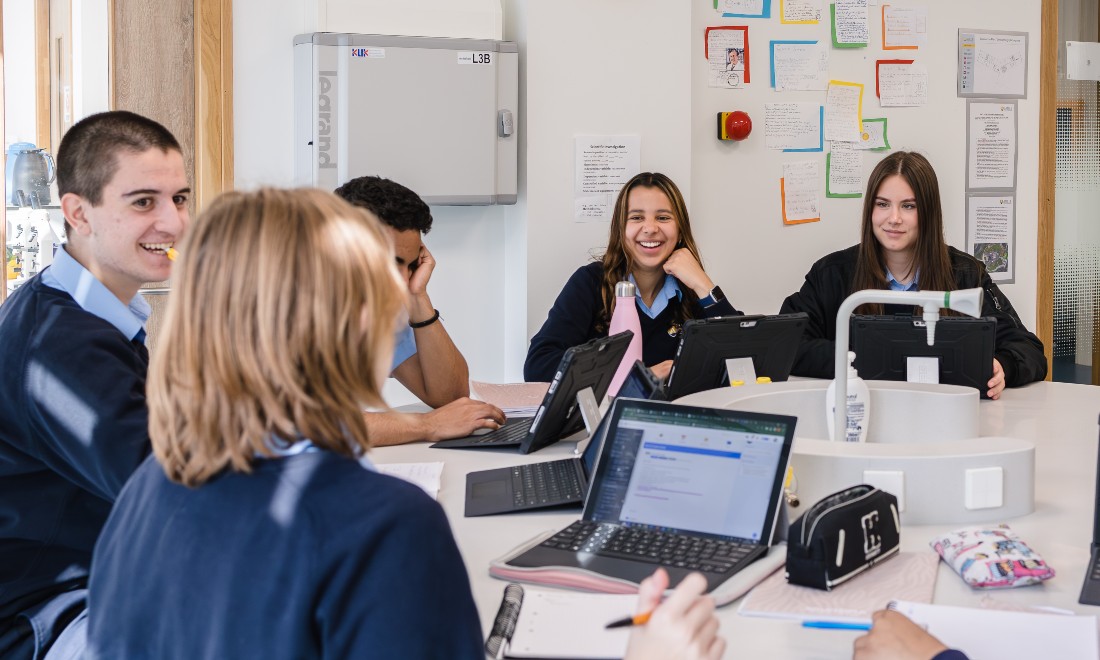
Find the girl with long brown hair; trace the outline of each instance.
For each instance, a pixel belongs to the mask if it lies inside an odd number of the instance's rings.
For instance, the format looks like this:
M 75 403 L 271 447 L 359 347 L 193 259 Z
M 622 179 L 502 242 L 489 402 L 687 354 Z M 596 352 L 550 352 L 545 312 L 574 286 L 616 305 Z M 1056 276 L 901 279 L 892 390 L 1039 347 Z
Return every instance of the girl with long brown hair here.
M 617 198 L 611 222 L 607 249 L 601 258 L 578 269 L 569 279 L 550 311 L 547 320 L 532 340 L 524 367 L 526 381 L 550 381 L 566 349 L 607 334 L 615 303 L 615 284 L 620 281 L 632 280 L 637 288 L 636 298 L 642 330 L 643 360 L 659 377 L 667 377 L 678 343 L 681 326 L 687 319 L 740 314 L 703 269 L 701 257 L 693 236 L 684 199 L 674 182 L 663 174 L 645 172 L 635 176 L 624 185 Z
M 868 289 L 917 290 L 955 290 L 981 287 L 984 292 L 982 315 L 997 319 L 992 380 L 988 381 L 988 397 L 997 399 L 1005 386 L 1013 387 L 1044 379 L 1047 365 L 1040 340 L 1026 329 L 1007 298 L 993 282 L 981 261 L 946 244 L 943 237 L 944 224 L 937 177 L 929 161 L 919 153 L 902 151 L 889 154 L 871 172 L 864 199 L 860 244 L 822 258 L 812 266 L 800 291 L 785 299 L 781 313 L 806 312 L 810 321 L 791 374 L 832 379 L 836 315 L 843 300 L 853 292 Z M 914 309 L 895 305 L 867 304 L 856 310 L 864 314 L 912 313 Z

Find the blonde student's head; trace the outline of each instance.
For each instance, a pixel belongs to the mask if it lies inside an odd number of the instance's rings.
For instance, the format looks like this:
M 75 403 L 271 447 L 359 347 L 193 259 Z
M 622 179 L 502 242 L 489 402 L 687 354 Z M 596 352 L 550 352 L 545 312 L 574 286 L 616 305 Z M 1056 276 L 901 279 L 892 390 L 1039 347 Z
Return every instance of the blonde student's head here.
M 167 314 L 151 364 L 147 389 L 153 451 L 171 480 L 197 487 L 226 468 L 247 473 L 257 456 L 270 455 L 272 446 L 308 438 L 316 445 L 351 457 L 371 444 L 361 410 L 364 405 L 382 406 L 381 386 L 390 369 L 396 324 L 403 313 L 406 287 L 395 270 L 393 250 L 384 229 L 373 215 L 322 191 L 264 189 L 254 192 L 231 192 L 218 197 L 192 225 L 180 249 Z

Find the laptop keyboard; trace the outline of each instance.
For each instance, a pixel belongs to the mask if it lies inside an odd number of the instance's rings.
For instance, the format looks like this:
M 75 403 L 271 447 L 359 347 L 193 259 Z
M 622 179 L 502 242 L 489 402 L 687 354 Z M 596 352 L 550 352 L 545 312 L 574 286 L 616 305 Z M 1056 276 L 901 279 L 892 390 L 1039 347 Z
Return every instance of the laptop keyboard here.
M 512 468 L 512 480 L 515 506 L 549 505 L 558 502 L 571 502 L 583 499 L 583 487 L 574 464 L 575 458 L 516 466 Z
M 604 524 L 582 520 L 574 523 L 540 545 L 546 547 L 578 552 L 587 552 L 609 557 L 621 558 L 718 574 L 728 573 L 734 569 L 759 546 L 734 542 Z
M 469 443 L 473 445 L 502 444 L 517 444 L 521 443 L 529 431 L 533 418 L 523 418 L 525 419 L 515 421 L 489 433 L 479 436 L 475 436 L 469 439 Z

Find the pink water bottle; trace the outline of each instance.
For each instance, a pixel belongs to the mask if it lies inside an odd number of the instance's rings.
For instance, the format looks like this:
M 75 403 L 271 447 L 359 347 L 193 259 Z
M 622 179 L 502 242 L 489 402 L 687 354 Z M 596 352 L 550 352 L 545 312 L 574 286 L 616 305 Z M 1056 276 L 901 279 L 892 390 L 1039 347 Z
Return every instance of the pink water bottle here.
M 636 286 L 628 281 L 620 281 L 615 286 L 616 303 L 610 323 L 609 335 L 614 335 L 630 329 L 633 334 L 632 339 L 608 389 L 608 396 L 616 396 L 623 382 L 636 361 L 642 359 L 642 340 L 639 316 L 635 300 Z

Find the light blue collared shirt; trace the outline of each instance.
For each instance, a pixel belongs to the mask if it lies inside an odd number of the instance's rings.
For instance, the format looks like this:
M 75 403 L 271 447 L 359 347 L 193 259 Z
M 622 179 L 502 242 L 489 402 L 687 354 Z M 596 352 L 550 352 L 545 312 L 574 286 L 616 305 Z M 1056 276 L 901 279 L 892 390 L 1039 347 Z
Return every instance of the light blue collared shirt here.
M 670 300 L 674 298 L 682 298 L 682 292 L 675 277 L 666 274 L 662 287 L 655 296 L 652 307 L 646 305 L 641 296 L 640 288 L 637 285 L 634 277 L 631 273 L 628 277 L 629 281 L 635 285 L 636 289 L 636 299 L 639 307 L 649 318 L 654 319 L 666 309 Z
M 144 326 L 151 313 L 151 307 L 139 292 L 127 305 L 122 303 L 110 290 L 82 265 L 67 253 L 65 245 L 57 250 L 51 265 L 42 271 L 41 278 L 44 285 L 68 293 L 82 309 L 106 321 L 120 330 L 124 336 L 131 340 L 139 339 L 144 343 Z
M 890 290 L 897 291 L 919 291 L 919 270 L 916 274 L 911 282 L 907 285 L 901 284 L 893 274 L 887 269 L 886 274 L 887 282 Z
M 412 356 L 417 352 L 417 348 L 413 329 L 405 323 L 405 327 L 397 331 L 395 339 L 394 353 L 391 368 L 391 372 Z

